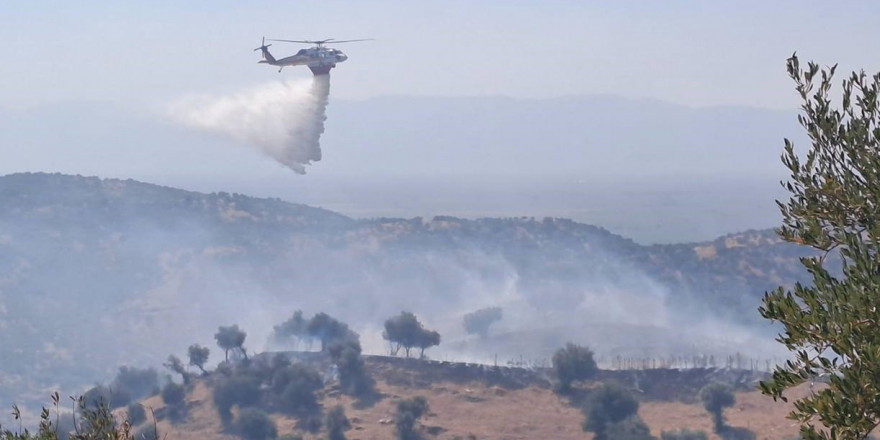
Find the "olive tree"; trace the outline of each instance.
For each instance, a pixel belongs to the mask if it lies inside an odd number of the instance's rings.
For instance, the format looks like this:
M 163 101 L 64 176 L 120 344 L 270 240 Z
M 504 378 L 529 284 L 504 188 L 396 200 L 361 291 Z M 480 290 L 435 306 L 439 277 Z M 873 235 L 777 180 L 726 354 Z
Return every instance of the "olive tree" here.
M 730 407 L 735 404 L 735 396 L 732 390 L 728 385 L 717 382 L 712 382 L 703 387 L 700 391 L 699 396 L 704 407 L 712 416 L 714 429 L 716 433 L 722 432 L 725 427 L 725 423 L 723 413 L 724 408 Z
M 204 367 L 205 363 L 208 361 L 210 352 L 209 348 L 201 346 L 198 344 L 194 344 L 188 347 L 189 366 L 196 366 L 204 374 L 208 374 Z
M 810 144 L 804 155 L 798 153 L 792 142 L 786 139 L 782 161 L 790 173 L 790 179 L 784 185 L 791 195 L 787 202 L 778 202 L 784 221 L 778 233 L 783 240 L 808 246 L 817 251 L 816 255 L 800 260 L 813 279 L 810 284 L 798 284 L 789 289 L 781 287 L 765 295 L 760 311 L 764 318 L 781 323 L 783 331 L 777 339 L 795 355 L 792 360 L 776 368 L 771 379 L 759 385 L 763 393 L 785 401 L 784 391 L 822 374 L 829 377 L 828 386 L 794 402 L 795 409 L 789 416 L 800 423 L 802 439 L 865 439 L 880 423 L 880 259 L 877 254 L 880 249 L 880 74 L 853 73 L 842 82 L 840 104 L 832 102 L 832 86 L 836 66 L 823 68 L 812 62 L 803 68 L 794 54 L 787 62 L 787 70 L 803 103 L 799 121 L 809 136 Z
M 229 351 L 235 349 L 247 359 L 247 353 L 243 346 L 247 334 L 236 325 L 226 327 L 222 326 L 219 327 L 217 332 L 214 336 L 220 348 L 224 350 L 225 356 L 225 360 L 228 361 L 229 355 Z
M 559 383 L 558 387 L 559 391 L 564 392 L 569 390 L 573 381 L 578 380 L 583 380 L 591 378 L 597 373 L 598 368 L 594 359 L 592 351 L 588 348 L 571 343 L 567 343 L 565 347 L 558 349 L 554 354 L 552 358 L 552 367 Z
M 645 424 L 639 420 L 629 420 L 637 415 L 639 404 L 629 391 L 619 386 L 613 385 L 604 385 L 592 394 L 587 405 L 583 410 L 585 417 L 582 427 L 585 431 L 593 432 L 596 440 L 614 439 L 608 433 L 616 429 L 631 430 L 639 432 L 647 430 L 642 428 Z M 627 421 L 630 421 L 629 426 L 617 426 Z
M 420 357 L 424 357 L 424 350 L 429 347 L 439 345 L 440 341 L 440 335 L 438 332 L 426 329 L 414 314 L 410 312 L 404 311 L 397 315 L 385 320 L 384 327 L 383 338 L 389 341 L 391 345 L 391 354 L 396 355 L 402 346 L 405 352 L 406 357 L 410 357 L 411 349 L 415 347 L 420 348 Z

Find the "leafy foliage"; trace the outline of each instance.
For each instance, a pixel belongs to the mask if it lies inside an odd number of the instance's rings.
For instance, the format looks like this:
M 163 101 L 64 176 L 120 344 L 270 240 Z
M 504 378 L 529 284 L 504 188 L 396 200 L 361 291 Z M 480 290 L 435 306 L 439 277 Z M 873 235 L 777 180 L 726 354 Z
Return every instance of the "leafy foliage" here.
M 347 340 L 358 340 L 358 335 L 349 329 L 348 325 L 336 319 L 325 313 L 321 312 L 313 316 L 310 320 L 306 328 L 308 334 L 313 337 L 321 341 L 321 351 L 327 351 L 331 345 L 341 343 Z
M 294 364 L 286 368 L 277 371 L 272 380 L 272 387 L 280 396 L 280 406 L 285 410 L 293 413 L 312 410 L 316 408 L 318 404 L 315 393 L 323 387 L 323 382 L 320 373 L 313 368 L 303 364 Z
M 704 407 L 713 417 L 713 424 L 715 431 L 719 433 L 725 429 L 725 423 L 723 413 L 724 408 L 733 406 L 735 403 L 735 396 L 732 390 L 728 385 L 718 382 L 714 382 L 708 384 L 701 389 L 699 395 Z
M 185 386 L 169 381 L 161 391 L 161 396 L 166 405 L 165 410 L 168 417 L 174 423 L 179 422 L 185 419 L 187 410 L 185 402 L 186 390 Z
M 561 348 L 555 352 L 552 358 L 552 364 L 553 370 L 559 382 L 559 390 L 564 391 L 569 390 L 573 381 L 592 378 L 598 370 L 596 363 L 593 357 L 593 352 L 588 348 L 571 343 L 567 343 L 565 347 Z
M 161 438 L 157 430 L 156 425 L 152 424 L 145 424 L 136 430 L 133 435 L 133 440 L 158 440 Z
M 367 372 L 364 361 L 361 355 L 361 348 L 359 340 L 355 339 L 336 344 L 331 349 L 331 355 L 338 368 L 340 384 L 341 388 L 347 393 L 357 396 L 366 396 L 374 392 L 374 382 Z
M 146 420 L 146 412 L 143 406 L 139 403 L 132 403 L 127 406 L 126 412 L 129 422 L 132 426 L 136 426 L 140 424 Z
M 208 374 L 204 367 L 205 363 L 209 360 L 210 351 L 208 347 L 203 347 L 198 344 L 194 344 L 188 347 L 188 357 L 190 366 L 196 366 L 204 374 Z
M 100 404 L 96 407 L 89 407 L 83 398 L 75 399 L 79 422 L 73 424 L 73 429 L 69 433 L 61 425 L 59 408 L 60 400 L 59 394 L 57 392 L 52 395 L 52 404 L 53 410 L 44 407 L 41 412 L 38 430 L 34 433 L 20 428 L 16 431 L 0 428 L 0 440 L 135 440 L 158 440 L 159 437 L 154 428 L 152 437 L 135 437 L 131 431 L 131 426 L 128 422 L 118 423 L 109 407 L 105 404 Z M 12 413 L 14 420 L 21 422 L 21 412 L 17 406 L 13 406 Z
M 367 373 L 361 353 L 361 347 L 358 334 L 353 331 L 344 323 L 323 312 L 316 314 L 306 322 L 301 311 L 296 311 L 292 317 L 280 325 L 275 327 L 274 338 L 293 336 L 302 340 L 309 340 L 316 339 L 321 341 L 321 350 L 329 354 L 338 367 L 340 384 L 344 392 L 357 396 L 365 396 L 373 391 L 374 382 Z M 422 341 L 422 344 L 429 344 L 431 341 Z M 440 342 L 438 333 L 436 342 Z
M 249 407 L 241 410 L 238 416 L 237 423 L 237 427 L 240 433 L 245 440 L 260 440 L 273 439 L 277 437 L 277 428 L 274 422 L 264 411 L 254 408 Z
M 657 440 L 651 434 L 650 429 L 638 415 L 633 415 L 621 421 L 610 424 L 606 430 L 606 438 L 610 440 Z
M 325 417 L 324 424 L 328 436 L 328 440 L 345 440 L 345 431 L 351 428 L 351 423 L 344 413 L 344 409 L 341 405 L 337 405 L 330 410 Z
M 246 360 L 247 354 L 243 346 L 247 334 L 236 325 L 226 326 L 228 327 L 220 326 L 217 332 L 214 336 L 220 348 L 224 350 L 225 356 L 225 360 L 229 361 L 229 350 L 237 350 Z
M 107 405 L 112 409 L 118 408 L 126 405 L 131 402 L 132 398 L 127 389 L 121 387 L 117 388 L 113 388 L 102 385 L 97 385 L 87 391 L 81 396 L 86 405 L 91 408 L 97 408 L 103 404 Z
M 396 432 L 399 440 L 413 440 L 418 438 L 415 428 L 416 421 L 426 413 L 429 407 L 426 399 L 420 395 L 412 398 L 400 400 L 397 405 L 397 413 L 395 419 Z
M 494 323 L 502 319 L 503 315 L 502 309 L 499 307 L 491 307 L 487 308 L 483 308 L 467 314 L 463 318 L 463 324 L 465 329 L 468 334 L 474 334 L 478 335 L 482 338 L 486 338 L 488 335 L 490 326 Z
M 391 353 L 396 355 L 401 347 L 405 350 L 406 357 L 410 357 L 411 348 L 417 347 L 421 349 L 420 357 L 424 357 L 424 349 L 440 344 L 440 336 L 438 332 L 426 329 L 414 314 L 410 312 L 404 311 L 398 315 L 387 319 L 384 324 L 385 329 L 383 333 L 383 338 L 389 341 L 392 345 Z
M 186 391 L 183 385 L 180 385 L 173 382 L 168 382 L 162 390 L 161 395 L 163 401 L 166 405 L 175 406 L 183 403 L 185 398 Z
M 608 433 L 627 429 L 623 427 L 615 427 L 615 425 L 637 415 L 639 403 L 628 390 L 616 385 L 606 384 L 592 394 L 587 405 L 584 409 L 585 418 L 582 429 L 595 433 L 595 440 L 614 440 Z M 639 426 L 631 426 L 633 432 L 640 430 Z
M 796 284 L 793 289 L 780 288 L 766 294 L 760 312 L 764 318 L 782 323 L 784 331 L 777 339 L 795 354 L 794 359 L 775 369 L 771 380 L 760 385 L 762 391 L 776 399 L 784 399 L 785 390 L 818 376 L 828 376 L 828 387 L 796 401 L 790 417 L 801 424 L 801 437 L 807 440 L 820 439 L 862 440 L 880 424 L 880 312 L 877 306 L 880 285 L 880 139 L 880 74 L 853 73 L 842 82 L 842 98 L 838 108 L 831 100 L 832 82 L 837 66 L 822 69 L 812 62 L 803 70 L 795 54 L 787 62 L 787 69 L 803 102 L 799 121 L 809 136 L 811 144 L 803 160 L 787 138 L 782 160 L 791 175 L 785 186 L 791 199 L 779 205 L 784 220 L 778 235 L 786 241 L 805 245 L 818 251 L 820 255 L 800 260 L 812 277 L 811 285 Z
M 132 399 L 138 400 L 153 394 L 155 390 L 159 388 L 158 373 L 154 368 L 141 368 L 122 366 L 118 369 L 117 374 L 110 386 L 112 389 L 123 390 L 129 394 Z
M 190 380 L 190 376 L 185 367 L 182 361 L 176 356 L 172 354 L 168 356 L 167 361 L 162 365 L 170 370 L 180 375 L 184 383 L 188 384 Z
M 261 397 L 259 380 L 252 376 L 245 374 L 238 374 L 227 378 L 219 379 L 215 385 L 213 391 L 213 399 L 222 421 L 226 423 L 232 420 L 231 408 L 237 405 L 240 407 L 248 406 L 257 404 Z

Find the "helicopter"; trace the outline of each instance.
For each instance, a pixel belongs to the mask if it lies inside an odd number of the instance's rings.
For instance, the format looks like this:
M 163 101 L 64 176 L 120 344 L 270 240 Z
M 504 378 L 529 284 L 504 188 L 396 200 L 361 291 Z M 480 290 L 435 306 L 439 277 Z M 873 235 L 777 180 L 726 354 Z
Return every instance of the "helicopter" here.
M 368 41 L 373 39 L 343 40 L 336 40 L 332 38 L 321 40 L 293 40 L 269 39 L 269 41 L 310 44 L 314 44 L 314 47 L 299 50 L 296 54 L 281 59 L 277 59 L 268 51 L 268 47 L 272 44 L 267 44 L 264 36 L 261 45 L 253 51 L 261 50 L 263 58 L 259 63 L 263 63 L 275 66 L 279 66 L 279 72 L 286 66 L 307 65 L 314 75 L 325 75 L 339 63 L 346 61 L 348 57 L 340 50 L 324 46 L 327 44 L 333 44 L 363 41 Z

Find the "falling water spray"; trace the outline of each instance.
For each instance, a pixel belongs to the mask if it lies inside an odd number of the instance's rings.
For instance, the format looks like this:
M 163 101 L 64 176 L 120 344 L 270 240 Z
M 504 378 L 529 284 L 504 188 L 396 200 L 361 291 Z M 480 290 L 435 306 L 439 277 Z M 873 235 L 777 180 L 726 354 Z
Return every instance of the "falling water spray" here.
M 171 107 L 170 114 L 176 120 L 191 127 L 227 136 L 239 142 L 255 147 L 297 173 L 305 174 L 305 166 L 321 159 L 320 138 L 324 130 L 324 124 L 329 97 L 329 75 L 316 75 L 310 80 L 289 80 L 265 84 L 227 96 L 201 96 L 182 99 Z

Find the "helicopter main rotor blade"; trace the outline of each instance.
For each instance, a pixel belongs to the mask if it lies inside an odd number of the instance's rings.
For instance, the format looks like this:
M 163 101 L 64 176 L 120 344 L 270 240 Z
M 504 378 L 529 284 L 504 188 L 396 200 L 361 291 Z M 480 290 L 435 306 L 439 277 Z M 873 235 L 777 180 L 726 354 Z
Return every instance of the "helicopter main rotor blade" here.
M 294 43 L 315 44 L 323 44 L 328 42 L 329 40 L 314 41 L 310 40 L 295 40 L 273 39 L 269 39 L 269 41 L 288 42 Z
M 370 41 L 374 41 L 374 39 L 370 38 L 369 39 L 365 39 L 345 40 L 333 40 L 328 43 L 330 44 L 346 43 L 351 42 Z
M 343 43 L 365 41 L 370 41 L 375 40 L 371 38 L 367 39 L 345 40 L 336 40 L 332 38 L 321 40 L 297 40 L 275 39 L 268 39 L 268 41 L 289 42 L 293 43 L 314 44 L 318 44 L 318 45 Z

